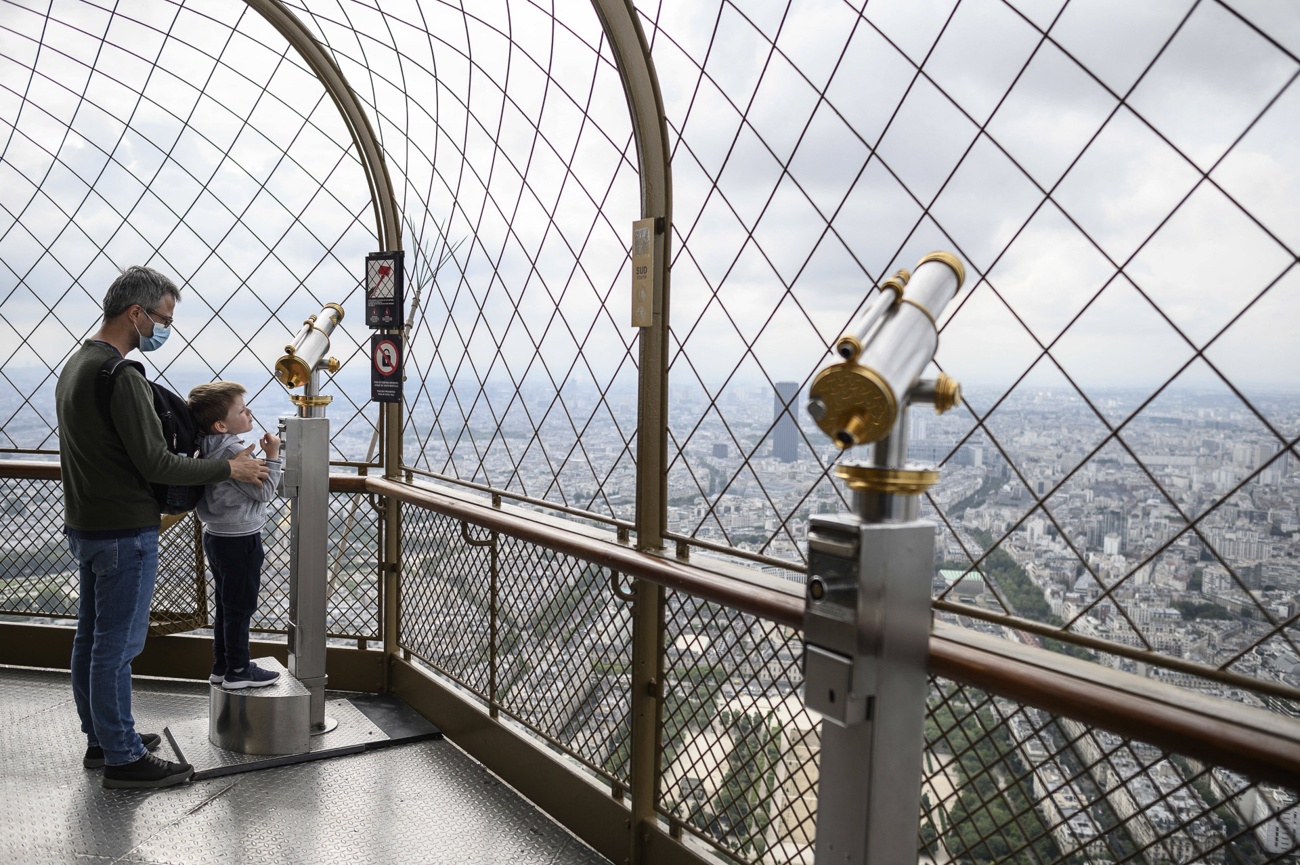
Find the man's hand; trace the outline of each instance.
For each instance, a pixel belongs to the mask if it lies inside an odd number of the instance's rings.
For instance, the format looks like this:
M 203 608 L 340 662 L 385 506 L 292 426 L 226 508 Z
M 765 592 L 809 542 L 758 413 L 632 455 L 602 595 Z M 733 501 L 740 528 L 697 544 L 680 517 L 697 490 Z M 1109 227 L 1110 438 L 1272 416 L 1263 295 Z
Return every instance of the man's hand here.
M 270 433 L 265 433 L 261 439 L 261 443 L 267 459 L 275 459 L 279 458 L 279 452 L 281 443 L 279 437 Z
M 256 484 L 267 478 L 269 473 L 263 460 L 252 458 L 250 454 L 255 445 L 250 445 L 228 461 L 230 466 L 230 477 L 238 481 Z

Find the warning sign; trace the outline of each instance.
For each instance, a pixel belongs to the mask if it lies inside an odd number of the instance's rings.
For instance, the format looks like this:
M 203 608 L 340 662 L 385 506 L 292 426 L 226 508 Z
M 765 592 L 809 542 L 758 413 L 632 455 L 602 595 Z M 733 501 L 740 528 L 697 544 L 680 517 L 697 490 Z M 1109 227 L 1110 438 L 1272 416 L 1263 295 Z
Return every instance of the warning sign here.
M 404 271 L 402 250 L 392 252 L 372 253 L 366 257 L 366 271 L 365 282 L 366 290 L 367 324 L 373 328 L 401 328 L 403 313 L 403 277 Z
M 372 368 L 371 385 L 371 400 L 377 402 L 402 402 L 402 363 L 401 359 L 402 339 L 400 334 L 372 335 L 371 342 Z

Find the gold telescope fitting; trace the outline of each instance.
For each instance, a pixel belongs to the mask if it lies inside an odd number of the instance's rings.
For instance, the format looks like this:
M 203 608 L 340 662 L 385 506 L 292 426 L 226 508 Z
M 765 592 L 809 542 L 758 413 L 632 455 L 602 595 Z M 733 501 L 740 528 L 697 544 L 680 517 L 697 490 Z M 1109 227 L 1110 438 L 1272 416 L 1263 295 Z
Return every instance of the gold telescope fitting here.
M 896 495 L 918 495 L 926 491 L 939 481 L 940 474 L 937 469 L 891 469 L 859 465 L 847 464 L 836 467 L 836 475 L 843 480 L 850 489 L 856 492 L 877 493 Z
M 321 395 L 309 396 L 301 394 L 295 394 L 290 397 L 291 402 L 295 405 L 302 407 L 319 407 L 329 405 L 332 401 L 332 396 L 328 395 Z
M 923 256 L 918 263 L 918 268 L 923 264 L 929 261 L 936 261 L 941 262 L 949 266 L 954 272 L 957 278 L 958 287 L 964 284 L 965 276 L 966 275 L 964 266 L 960 259 L 951 253 L 942 251 L 936 251 Z
M 881 291 L 888 289 L 894 290 L 896 294 L 895 303 L 903 296 L 904 288 L 911 276 L 910 271 L 904 268 L 898 271 L 880 286 Z
M 820 402 L 825 408 L 820 417 L 815 419 L 822 431 L 841 449 L 883 438 L 891 430 L 898 411 L 897 399 L 887 382 L 874 371 L 851 362 L 843 362 L 828 367 L 817 374 L 810 387 L 810 399 Z
M 311 379 L 311 370 L 302 358 L 292 353 L 290 346 L 290 353 L 281 357 L 275 364 L 275 375 L 287 389 L 293 389 L 305 385 Z
M 840 337 L 836 344 L 836 350 L 841 356 L 845 357 L 849 360 L 855 360 L 861 352 L 863 347 L 861 342 L 856 336 L 846 333 Z
M 960 403 L 961 399 L 961 386 L 957 381 L 946 374 L 941 372 L 936 379 L 934 404 L 936 413 L 941 414 L 945 413 Z

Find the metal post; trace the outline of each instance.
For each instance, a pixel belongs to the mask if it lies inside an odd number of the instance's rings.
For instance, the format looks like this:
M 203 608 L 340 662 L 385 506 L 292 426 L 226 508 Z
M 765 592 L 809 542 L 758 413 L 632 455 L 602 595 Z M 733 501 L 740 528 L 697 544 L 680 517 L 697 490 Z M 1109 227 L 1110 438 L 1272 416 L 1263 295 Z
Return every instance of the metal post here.
M 672 222 L 670 153 L 665 112 L 648 43 L 631 0 L 591 0 L 616 61 L 630 111 L 641 183 L 641 219 L 654 219 L 652 324 L 640 330 L 636 483 L 636 546 L 641 550 L 660 551 L 666 529 L 667 495 L 667 360 L 669 348 L 669 263 Z M 663 588 L 638 580 L 635 588 L 631 709 L 631 819 L 629 825 L 629 862 L 641 862 L 646 837 L 654 823 L 659 777 L 664 614 Z
M 823 714 L 816 845 L 816 862 L 823 863 L 916 863 L 929 627 L 929 576 L 933 564 L 934 528 L 930 521 L 873 522 L 854 515 L 814 516 L 809 531 L 810 602 L 806 618 L 806 698 L 809 707 Z
M 383 646 L 389 661 L 397 655 L 401 630 L 400 605 L 401 565 L 401 501 L 391 496 L 383 499 L 383 546 L 381 564 L 384 598 Z M 402 451 L 401 431 L 402 417 L 401 404 L 386 404 L 382 413 L 385 443 L 383 457 L 385 478 L 396 481 L 401 479 Z M 387 691 L 390 664 L 385 664 L 383 688 Z
M 329 586 L 327 551 L 329 536 L 329 502 L 328 473 L 329 423 L 325 410 L 332 398 L 319 393 L 321 370 L 337 371 L 340 365 L 336 358 L 326 356 L 330 347 L 330 335 L 345 316 L 341 305 L 331 303 L 304 321 L 303 327 L 275 365 L 276 378 L 289 389 L 304 387 L 304 393 L 290 397 L 298 410 L 297 416 L 281 418 L 280 427 L 285 446 L 283 486 L 290 508 L 290 603 L 288 633 L 288 671 L 310 692 L 308 727 L 313 735 L 330 731 L 338 722 L 325 717 L 327 606 Z
M 290 498 L 290 589 L 288 635 L 288 671 L 310 691 L 309 727 L 314 732 L 325 731 L 325 630 L 328 587 L 327 558 L 327 532 L 321 529 L 328 525 L 328 460 L 329 422 L 326 417 L 299 417 L 281 419 L 285 437 L 286 474 L 293 473 L 285 485 L 285 492 Z
M 655 821 L 654 806 L 658 796 L 660 769 L 662 715 L 665 593 L 663 587 L 649 581 L 638 579 L 635 584 L 635 599 L 633 605 L 630 766 L 632 810 L 629 863 L 636 865 L 644 861 L 644 844 Z

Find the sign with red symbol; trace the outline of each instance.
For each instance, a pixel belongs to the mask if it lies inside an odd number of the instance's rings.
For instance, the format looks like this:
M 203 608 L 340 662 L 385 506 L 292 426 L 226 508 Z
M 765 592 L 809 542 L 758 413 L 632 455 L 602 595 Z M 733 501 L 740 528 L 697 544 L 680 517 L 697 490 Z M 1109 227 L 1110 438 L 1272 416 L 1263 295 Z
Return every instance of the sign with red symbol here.
M 403 251 L 373 253 L 367 256 L 365 281 L 367 304 L 367 323 L 371 328 L 397 329 L 402 327 L 404 298 L 403 293 Z
M 376 402 L 399 403 L 402 398 L 402 363 L 401 359 L 402 341 L 400 334 L 374 335 L 371 339 L 372 369 L 371 384 L 371 399 Z

